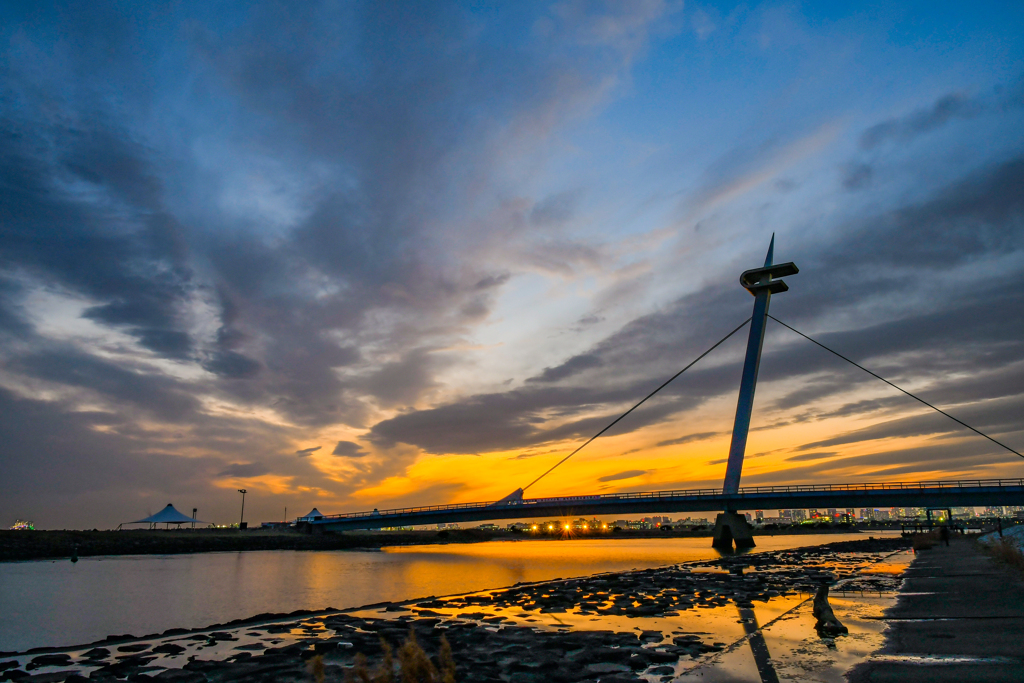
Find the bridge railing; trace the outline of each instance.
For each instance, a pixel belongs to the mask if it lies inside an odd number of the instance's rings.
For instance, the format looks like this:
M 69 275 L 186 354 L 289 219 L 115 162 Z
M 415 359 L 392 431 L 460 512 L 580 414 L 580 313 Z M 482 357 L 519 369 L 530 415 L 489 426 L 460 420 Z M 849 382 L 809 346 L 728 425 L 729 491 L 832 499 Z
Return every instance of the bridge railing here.
M 981 480 L 939 480 L 915 482 L 880 482 L 870 483 L 763 486 L 742 487 L 737 494 L 729 496 L 730 500 L 752 495 L 807 493 L 849 492 L 887 490 L 961 489 L 979 488 L 1024 487 L 1024 479 L 985 479 Z M 691 498 L 714 497 L 720 499 L 724 496 L 722 489 L 694 489 L 605 494 L 528 499 L 501 504 L 501 506 L 518 510 L 525 507 L 580 503 L 584 502 L 623 501 L 642 499 Z M 320 521 L 340 520 L 397 516 L 419 513 L 492 508 L 499 506 L 498 502 L 474 502 L 470 503 L 451 504 L 378 510 L 323 516 Z

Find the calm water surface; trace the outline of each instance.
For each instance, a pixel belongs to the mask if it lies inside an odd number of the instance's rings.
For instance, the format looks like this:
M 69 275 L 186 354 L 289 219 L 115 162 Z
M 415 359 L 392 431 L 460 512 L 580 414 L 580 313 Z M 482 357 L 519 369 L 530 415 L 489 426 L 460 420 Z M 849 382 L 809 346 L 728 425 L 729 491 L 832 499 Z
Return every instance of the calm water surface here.
M 18 651 L 34 647 L 84 644 L 115 634 L 145 635 L 176 627 L 194 628 L 268 612 L 354 607 L 371 603 L 468 592 L 527 582 L 657 566 L 718 557 L 707 538 L 685 539 L 655 539 L 490 542 L 477 544 L 398 547 L 376 552 L 336 551 L 276 551 L 83 558 L 75 565 L 67 560 L 0 563 L 0 651 Z M 852 534 L 757 537 L 758 551 L 783 549 L 866 537 Z

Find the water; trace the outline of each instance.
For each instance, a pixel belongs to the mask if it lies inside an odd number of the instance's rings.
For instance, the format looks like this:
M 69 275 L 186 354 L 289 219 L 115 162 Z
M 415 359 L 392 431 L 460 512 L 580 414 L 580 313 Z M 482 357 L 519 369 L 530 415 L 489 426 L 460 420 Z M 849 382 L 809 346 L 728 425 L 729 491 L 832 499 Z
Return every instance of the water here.
M 19 651 L 34 647 L 65 646 L 87 643 L 115 634 L 145 635 L 176 627 L 193 628 L 269 612 L 353 607 L 372 603 L 469 592 L 527 582 L 657 566 L 718 557 L 707 538 L 492 542 L 462 545 L 436 545 L 387 548 L 382 551 L 273 551 L 157 556 L 126 556 L 83 558 L 75 565 L 66 560 L 10 563 L 0 563 L 0 651 Z M 857 533 L 845 534 L 757 537 L 758 550 L 774 550 L 862 538 Z

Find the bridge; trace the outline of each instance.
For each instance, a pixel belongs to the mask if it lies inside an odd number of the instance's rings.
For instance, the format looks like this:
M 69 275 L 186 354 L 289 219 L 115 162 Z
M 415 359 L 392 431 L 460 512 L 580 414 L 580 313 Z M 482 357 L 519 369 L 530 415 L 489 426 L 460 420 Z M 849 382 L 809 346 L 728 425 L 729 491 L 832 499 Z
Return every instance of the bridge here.
M 793 262 L 774 265 L 774 239 L 773 235 L 763 267 L 744 271 L 739 282 L 755 298 L 752 316 L 643 399 L 526 486 L 498 501 L 416 507 L 300 518 L 300 522 L 320 531 L 336 531 L 490 520 L 557 518 L 582 515 L 688 512 L 722 510 L 716 520 L 713 546 L 721 548 L 753 548 L 754 542 L 742 510 L 773 509 L 908 507 L 941 508 L 999 505 L 1024 505 L 1024 479 L 1007 479 L 739 487 L 766 325 L 769 318 L 835 355 L 1019 457 L 1024 455 L 894 384 L 768 314 L 771 295 L 788 291 L 788 286 L 781 278 L 800 273 Z M 615 425 L 749 323 L 750 327 L 724 483 L 722 489 L 698 489 L 526 499 L 524 492 Z
M 994 505 L 1024 505 L 1024 479 L 977 480 L 743 487 L 728 495 L 720 489 L 696 489 L 558 497 L 427 506 L 341 514 L 310 518 L 309 522 L 323 529 L 336 531 L 477 521 L 531 518 L 561 518 L 590 515 L 685 512 L 716 510 L 909 507 L 945 508 Z

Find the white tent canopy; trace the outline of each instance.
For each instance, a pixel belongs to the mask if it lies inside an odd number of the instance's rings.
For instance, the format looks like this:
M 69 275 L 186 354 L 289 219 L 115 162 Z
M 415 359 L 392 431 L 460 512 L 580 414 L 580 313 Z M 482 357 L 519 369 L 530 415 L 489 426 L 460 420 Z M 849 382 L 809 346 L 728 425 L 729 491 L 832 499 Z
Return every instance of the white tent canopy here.
M 302 516 L 297 519 L 297 521 L 311 521 L 316 518 L 319 518 L 325 516 L 318 509 L 314 507 L 307 515 Z
M 142 523 L 160 523 L 175 524 L 190 523 L 194 522 L 199 523 L 205 523 L 183 514 L 176 509 L 169 502 L 166 507 L 159 512 L 144 519 L 131 522 L 131 524 Z

